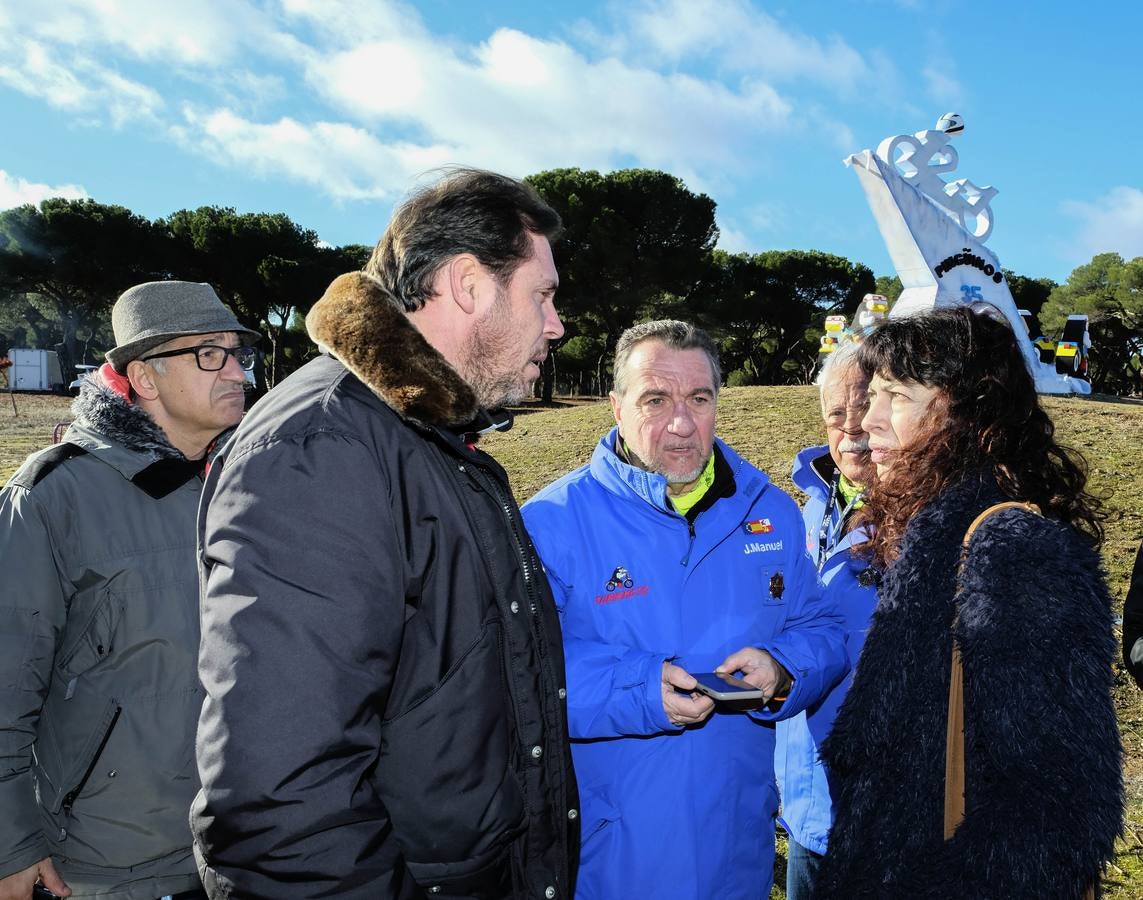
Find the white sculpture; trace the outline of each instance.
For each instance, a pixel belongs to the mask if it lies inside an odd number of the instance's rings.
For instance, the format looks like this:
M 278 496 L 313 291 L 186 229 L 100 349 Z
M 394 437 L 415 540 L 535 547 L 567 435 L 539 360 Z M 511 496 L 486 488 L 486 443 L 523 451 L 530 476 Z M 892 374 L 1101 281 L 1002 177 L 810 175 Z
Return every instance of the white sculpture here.
M 999 191 L 991 187 L 978 187 L 966 178 L 946 181 L 940 176 L 954 173 L 960 157 L 949 141 L 964 130 L 963 118 L 952 112 L 939 118 L 936 129 L 885 138 L 875 153 L 867 149 L 844 160 L 857 173 L 904 289 L 890 312 L 890 318 L 907 315 L 940 306 L 964 305 L 980 302 L 991 304 L 1010 322 L 1040 393 L 1091 393 L 1090 383 L 1082 379 L 1057 372 L 1054 363 L 1042 363 L 1008 289 L 999 260 L 984 244 L 995 226 L 990 204 Z
M 883 140 L 877 150 L 877 156 L 896 168 L 899 175 L 947 211 L 967 231 L 979 241 L 987 241 L 995 223 L 989 204 L 999 191 L 991 186 L 979 187 L 965 177 L 947 182 L 940 175 L 956 171 L 960 156 L 950 143 L 953 136 L 963 132 L 963 122 L 958 114 L 945 114 L 938 122 L 956 118 L 951 127 L 959 126 L 956 131 L 932 130 L 921 131 L 911 135 L 899 135 Z

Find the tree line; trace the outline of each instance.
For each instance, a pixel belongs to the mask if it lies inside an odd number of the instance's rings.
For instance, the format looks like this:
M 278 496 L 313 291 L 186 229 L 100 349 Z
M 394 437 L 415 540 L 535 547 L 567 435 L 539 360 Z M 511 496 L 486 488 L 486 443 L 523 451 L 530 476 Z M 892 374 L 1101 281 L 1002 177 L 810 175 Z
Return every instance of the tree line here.
M 624 328 L 648 318 L 677 317 L 700 323 L 718 340 L 729 385 L 805 383 L 812 374 L 826 315 L 853 315 L 864 294 L 875 291 L 895 300 L 901 288 L 896 276 L 876 278 L 866 265 L 820 251 L 725 252 L 717 249 L 716 203 L 668 173 L 639 169 L 602 173 L 570 168 L 542 172 L 527 179 L 563 217 L 566 232 L 554 249 L 561 280 L 557 303 L 567 331 L 546 362 L 540 392 L 549 401 L 554 394 L 602 394 L 610 387 L 610 351 Z M 0 212 L 0 355 L 11 345 L 59 349 L 65 363 L 98 362 L 113 343 L 109 308 L 124 288 L 143 281 L 170 278 L 210 282 L 244 324 L 265 334 L 262 381 L 272 385 L 317 352 L 305 335 L 302 318 L 336 274 L 362 268 L 372 249 L 362 245 L 330 247 L 282 213 L 239 213 L 233 208 L 208 206 L 151 221 L 121 206 L 57 198 Z M 1005 272 L 1017 306 L 1029 310 L 1048 336 L 1058 333 L 1069 312 L 1089 315 L 1093 342 L 1089 368 L 1095 391 L 1143 394 L 1140 353 L 1143 348 L 1143 256 L 1128 261 L 1109 252 L 1076 269 L 1064 284 Z

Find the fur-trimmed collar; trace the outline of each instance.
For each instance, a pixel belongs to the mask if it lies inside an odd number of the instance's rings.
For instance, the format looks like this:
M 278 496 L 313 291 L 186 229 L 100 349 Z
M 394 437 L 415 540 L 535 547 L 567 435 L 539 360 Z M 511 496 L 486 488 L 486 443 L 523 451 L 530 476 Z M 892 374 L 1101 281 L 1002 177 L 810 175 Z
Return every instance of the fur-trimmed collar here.
M 78 397 L 73 401 L 72 410 L 77 425 L 96 433 L 132 451 L 151 455 L 158 459 L 185 459 L 184 455 L 170 444 L 164 431 L 145 411 L 122 396 L 98 377 L 102 373 L 94 373 L 83 379 Z
M 447 361 L 410 322 L 397 303 L 376 280 L 361 272 L 352 272 L 337 277 L 306 317 L 307 332 L 317 344 L 330 352 L 389 406 L 402 417 L 427 426 L 460 426 L 472 421 L 478 413 L 478 404 L 473 390 Z

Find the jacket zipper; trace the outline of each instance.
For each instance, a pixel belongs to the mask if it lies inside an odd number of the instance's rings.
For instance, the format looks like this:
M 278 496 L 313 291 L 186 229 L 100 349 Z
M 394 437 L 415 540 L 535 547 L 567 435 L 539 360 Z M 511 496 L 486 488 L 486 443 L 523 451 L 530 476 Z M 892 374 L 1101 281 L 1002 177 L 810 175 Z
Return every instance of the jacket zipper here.
M 694 523 L 686 519 L 688 530 L 689 539 L 687 549 L 684 557 L 680 560 L 680 564 L 685 567 L 688 565 L 694 545 L 696 535 L 695 530 Z
M 113 716 L 88 766 L 78 784 L 66 794 L 62 802 L 62 809 L 67 819 L 71 818 L 72 808 L 76 799 L 90 778 L 95 769 L 123 710 L 120 706 L 116 706 Z M 61 829 L 60 841 L 66 836 L 66 829 Z
M 550 660 L 547 655 L 544 640 L 538 629 L 539 595 L 532 556 L 528 551 L 530 545 L 522 530 L 522 524 L 518 516 L 513 514 L 511 499 L 497 479 L 477 464 L 473 464 L 473 475 L 499 506 L 508 524 L 516 557 L 520 563 L 527 593 L 527 601 L 529 605 L 529 632 L 532 636 L 541 668 L 541 677 L 550 692 L 555 693 L 559 686 L 553 683 Z M 529 798 L 533 813 L 538 798 Z M 549 767 L 554 764 L 544 763 Z
M 536 614 L 538 607 L 538 596 L 535 583 L 535 573 L 530 554 L 526 552 L 526 542 L 522 535 L 518 518 L 513 515 L 511 501 L 496 479 L 483 470 L 478 464 L 470 463 L 473 467 L 473 472 L 482 486 L 494 499 L 503 513 L 511 533 L 515 554 L 521 566 L 525 584 L 531 613 Z
M 507 514 L 498 492 L 494 492 L 487 483 L 489 479 L 475 462 L 467 460 L 457 465 L 459 472 L 463 475 L 467 475 L 476 482 L 478 487 L 494 499 L 498 506 Z M 506 674 L 509 680 L 508 687 L 508 697 L 512 708 L 515 721 L 520 722 L 522 716 L 515 687 L 512 683 L 512 674 L 509 670 Z M 492 549 L 488 547 L 485 533 L 477 528 L 475 537 L 484 547 L 483 551 L 488 558 L 492 558 Z M 498 638 L 498 643 L 501 647 L 503 659 L 507 665 L 507 660 L 503 652 L 503 645 L 507 637 L 506 633 L 507 623 L 506 619 L 502 636 Z M 530 585 L 530 574 L 525 566 L 523 572 L 526 585 Z

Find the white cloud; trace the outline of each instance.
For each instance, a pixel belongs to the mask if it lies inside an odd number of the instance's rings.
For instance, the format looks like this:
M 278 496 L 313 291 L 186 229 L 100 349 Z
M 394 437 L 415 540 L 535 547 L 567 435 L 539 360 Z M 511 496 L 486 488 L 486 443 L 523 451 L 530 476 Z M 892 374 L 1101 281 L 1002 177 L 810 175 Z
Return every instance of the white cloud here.
M 1061 205 L 1065 214 L 1079 220 L 1079 230 L 1073 246 L 1078 250 L 1076 258 L 1086 262 L 1088 257 L 1105 252 L 1119 252 L 1126 260 L 1143 255 L 1143 190 L 1128 186 L 1118 186 L 1094 201 L 1068 201 Z
M 412 5 L 392 0 L 281 0 L 282 9 L 288 19 L 305 21 L 306 25 L 328 40 L 343 47 L 377 41 L 398 40 L 421 41 L 430 37 L 417 10 Z
M 856 148 L 852 133 L 819 107 L 793 100 L 774 85 L 795 82 L 825 86 L 846 95 L 859 82 L 877 79 L 889 93 L 896 73 L 892 63 L 872 52 L 867 59 L 837 36 L 820 39 L 799 33 L 743 0 L 644 0 L 635 7 L 613 6 L 613 22 L 591 42 L 539 37 L 503 27 L 474 45 L 429 31 L 414 4 L 385 0 L 200 0 L 194 4 L 156 4 L 149 0 L 59 0 L 42 9 L 0 0 L 0 82 L 70 112 L 85 123 L 106 120 L 118 126 L 141 118 L 186 147 L 230 167 L 309 184 L 337 199 L 388 197 L 414 174 L 447 162 L 480 165 L 519 175 L 564 165 L 603 169 L 640 165 L 672 171 L 696 190 L 714 193 L 743 173 L 764 171 L 770 142 L 795 133 L 814 133 L 847 152 Z
M 14 64 L 0 65 L 0 81 L 26 94 L 44 99 L 54 106 L 65 109 L 78 108 L 91 93 L 70 69 L 58 65 L 47 48 L 36 42 L 27 42 L 23 48 L 23 58 L 14 60 Z M 5 52 L 5 58 L 10 58 Z
M 669 168 L 696 186 L 704 180 L 703 172 L 746 166 L 745 151 L 753 139 L 791 129 L 793 107 L 768 84 L 754 78 L 733 88 L 685 74 L 662 73 L 613 58 L 592 61 L 563 41 L 540 39 L 512 29 L 501 29 L 469 52 L 449 51 L 432 42 L 373 43 L 309 60 L 308 83 L 346 114 L 376 126 L 395 124 L 413 128 L 426 143 L 451 145 L 461 161 L 523 174 L 571 162 L 582 167 L 609 168 L 622 163 Z
M 717 242 L 717 248 L 732 254 L 755 252 L 755 244 L 746 233 L 730 225 L 723 225 L 719 224 L 719 238 Z
M 196 66 L 217 64 L 234 57 L 239 49 L 265 30 L 265 18 L 257 8 L 240 0 L 197 0 L 193 3 L 156 3 L 151 0 L 114 0 L 110 2 L 93 2 L 89 0 L 54 0 L 48 4 L 17 3 L 9 4 L 3 27 L 11 35 L 26 39 L 45 41 L 64 47 L 93 49 L 108 48 L 142 60 Z
M 125 77 L 114 70 L 86 57 L 77 57 L 68 64 L 60 62 L 53 48 L 35 41 L 26 41 L 20 48 L 21 54 L 11 53 L 6 57 L 12 62 L 0 66 L 0 82 L 30 96 L 42 99 L 52 106 L 75 114 L 85 121 L 97 120 L 105 113 L 116 128 L 130 120 L 153 118 L 163 105 L 162 97 L 154 89 Z M 0 51 L 5 48 L 0 41 Z
M 870 68 L 860 54 L 836 35 L 822 41 L 783 26 L 779 21 L 744 0 L 712 0 L 698 4 L 692 0 L 646 0 L 629 13 L 629 26 L 633 44 L 651 49 L 672 62 L 699 59 L 712 59 L 721 67 L 733 71 L 757 73 L 778 80 L 806 79 L 827 84 L 846 92 L 869 76 Z
M 49 4 L 14 3 L 0 0 L 0 82 L 63 110 L 79 113 L 82 123 L 91 124 L 108 120 L 117 128 L 132 120 L 157 119 L 166 103 L 162 92 L 194 91 L 206 87 L 229 102 L 253 105 L 265 99 L 283 97 L 279 74 L 264 72 L 266 59 L 293 60 L 309 51 L 292 35 L 280 29 L 269 9 L 244 0 L 197 0 L 192 4 L 163 4 L 145 0 L 54 0 Z
M 373 196 L 388 189 L 389 178 L 369 171 L 363 161 L 440 160 L 486 165 L 519 174 L 568 163 L 595 168 L 640 165 L 671 169 L 699 188 L 747 165 L 747 147 L 761 138 L 797 128 L 792 104 L 757 74 L 745 73 L 735 85 L 613 57 L 590 59 L 565 41 L 544 39 L 502 28 L 477 45 L 464 45 L 429 33 L 415 7 L 374 0 L 283 0 L 280 8 L 206 0 L 191 9 L 136 0 L 97 3 L 62 0 L 41 12 L 17 6 L 0 25 L 0 82 L 79 116 L 85 124 L 108 119 L 116 125 L 144 117 L 192 145 L 197 127 L 222 159 L 271 176 L 275 171 L 325 187 L 334 197 Z M 288 96 L 290 72 L 301 72 L 317 97 L 334 106 L 339 116 L 324 115 L 320 108 L 288 119 L 266 114 L 267 105 Z M 171 121 L 169 110 L 183 108 L 189 101 L 197 112 L 184 121 Z M 256 131 L 283 139 L 282 145 L 248 139 Z M 324 157 L 315 151 L 336 132 L 337 137 Z M 725 8 L 738 14 L 746 8 L 729 1 Z M 307 174 L 317 169 L 326 174 L 320 182 Z
M 927 65 L 922 71 L 929 95 L 939 104 L 953 111 L 964 105 L 966 93 L 959 81 L 951 73 L 955 71 L 955 67 L 947 62 L 938 60 Z
M 327 58 L 316 56 L 310 61 L 309 80 L 314 88 L 334 100 L 350 115 L 369 117 L 390 115 L 399 116 L 415 116 L 423 107 L 427 79 L 431 77 L 432 62 L 420 49 L 395 41 L 372 41 Z
M 282 175 L 325 191 L 335 198 L 352 200 L 392 198 L 424 171 L 447 164 L 455 159 L 449 147 L 392 142 L 384 143 L 363 129 L 339 123 L 321 122 L 309 126 L 287 116 L 268 124 L 249 121 L 229 111 L 200 112 L 189 107 L 184 110 L 185 125 L 172 130 L 173 136 L 189 150 L 219 158 L 237 168 L 245 168 L 262 177 Z
M 769 203 L 757 203 L 744 210 L 754 230 L 771 230 L 781 227 L 788 219 L 788 215 L 781 205 Z
M 87 199 L 89 196 L 86 190 L 80 186 L 70 184 L 53 186 L 41 183 L 30 182 L 22 178 L 15 177 L 0 168 L 0 209 L 8 209 L 27 204 L 37 205 L 43 200 L 50 197 L 61 197 L 72 200 Z
M 787 212 L 780 204 L 770 203 L 754 203 L 740 210 L 735 218 L 718 216 L 720 236 L 717 244 L 718 248 L 733 253 L 744 252 L 754 254 L 769 248 L 773 245 L 773 237 L 764 239 L 759 236 L 767 233 L 780 234 L 783 227 L 789 220 Z

